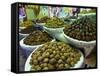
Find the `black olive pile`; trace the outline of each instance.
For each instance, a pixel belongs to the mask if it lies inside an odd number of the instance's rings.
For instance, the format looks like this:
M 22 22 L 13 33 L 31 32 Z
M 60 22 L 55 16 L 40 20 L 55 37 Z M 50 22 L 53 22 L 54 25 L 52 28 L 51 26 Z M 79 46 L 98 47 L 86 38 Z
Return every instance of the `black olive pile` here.
M 60 28 L 65 26 L 65 24 L 63 20 L 59 18 L 55 17 L 51 17 L 53 18 L 48 19 L 45 25 L 46 26 L 50 28 Z
M 26 28 L 21 30 L 20 33 L 27 34 L 34 32 L 32 31 L 37 31 L 35 30 L 37 29 L 32 26 L 28 26 L 30 27 L 26 27 Z
M 28 36 L 24 39 L 24 43 L 28 45 L 38 45 L 43 44 L 52 40 L 52 37 L 47 33 L 42 31 L 36 30 L 38 31 L 35 31 L 29 34 L 29 36 Z
M 32 55 L 30 60 L 31 70 L 33 71 L 48 70 L 56 70 L 65 69 L 69 69 L 75 66 L 75 65 L 80 59 L 81 55 L 79 51 L 79 50 L 74 48 L 69 45 L 62 42 L 58 42 L 54 41 L 56 42 L 49 42 L 45 43 L 42 47 L 38 48 Z
M 92 20 L 94 19 L 89 18 L 91 17 L 85 16 L 81 18 L 76 20 L 76 21 L 73 22 L 70 26 L 65 28 L 64 31 L 65 34 L 75 39 L 81 40 L 84 41 L 91 41 L 96 40 L 96 23 Z

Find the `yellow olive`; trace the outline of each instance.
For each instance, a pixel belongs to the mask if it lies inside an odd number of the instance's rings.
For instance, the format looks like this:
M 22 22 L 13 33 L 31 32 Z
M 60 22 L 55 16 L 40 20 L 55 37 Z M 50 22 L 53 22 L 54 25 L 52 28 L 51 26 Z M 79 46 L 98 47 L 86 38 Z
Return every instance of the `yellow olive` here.
M 58 53 L 56 56 L 55 54 L 55 59 L 57 59 L 57 61 L 60 57 L 60 55 Z

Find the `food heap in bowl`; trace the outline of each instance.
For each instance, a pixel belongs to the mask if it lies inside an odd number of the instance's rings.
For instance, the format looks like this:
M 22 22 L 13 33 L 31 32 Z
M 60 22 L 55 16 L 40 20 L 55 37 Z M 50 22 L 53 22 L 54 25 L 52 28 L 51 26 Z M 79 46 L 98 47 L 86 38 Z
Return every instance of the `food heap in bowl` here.
M 86 16 L 83 17 L 79 19 L 78 19 L 71 24 L 70 26 L 65 28 L 64 31 L 65 34 L 75 39 L 83 41 L 91 41 L 96 40 L 96 23 L 93 22 L 90 17 Z
M 65 24 L 63 20 L 59 18 L 55 17 L 51 17 L 53 18 L 48 19 L 46 22 L 45 26 L 49 28 L 60 28 L 65 26 Z
M 80 59 L 82 56 L 81 52 L 77 49 L 72 47 L 69 45 L 62 42 L 49 42 L 45 43 L 42 47 L 40 47 L 33 52 L 30 60 L 31 70 L 32 71 L 48 70 L 54 70 L 67 69 L 74 68 L 80 60 Z M 81 66 L 79 64 L 77 68 Z M 83 62 L 84 61 L 80 62 L 83 63 Z
M 28 45 L 38 45 L 43 44 L 52 40 L 53 38 L 47 33 L 42 31 L 36 30 L 38 31 L 35 31 L 30 34 L 28 34 L 30 35 L 26 37 L 24 41 L 25 44 Z

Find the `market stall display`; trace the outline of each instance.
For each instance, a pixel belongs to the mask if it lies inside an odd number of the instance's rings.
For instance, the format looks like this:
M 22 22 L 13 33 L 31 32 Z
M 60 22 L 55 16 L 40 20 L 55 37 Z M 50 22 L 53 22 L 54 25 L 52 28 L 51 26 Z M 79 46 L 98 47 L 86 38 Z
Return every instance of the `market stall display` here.
M 21 50 L 17 52 L 20 53 L 19 58 L 19 65 L 23 67 L 22 71 L 28 72 L 33 71 L 31 72 L 46 71 L 65 70 L 76 69 L 85 69 L 89 67 L 93 67 L 93 68 L 97 67 L 96 63 L 97 43 L 97 13 L 96 9 L 87 7 L 86 8 L 82 7 L 74 7 L 68 6 L 70 7 L 60 6 L 55 6 L 47 5 L 49 6 L 41 5 L 37 5 L 39 4 L 33 5 L 23 5 L 22 3 L 22 7 L 24 8 L 23 12 L 25 12 L 25 17 L 22 22 L 19 21 L 21 21 L 20 17 L 18 23 L 18 36 L 18 43 L 19 41 L 18 49 Z M 92 60 L 93 62 L 91 66 L 91 64 Z M 21 6 L 20 9 L 22 9 Z M 93 53 L 93 55 L 90 54 Z M 95 46 L 95 50 L 94 48 Z

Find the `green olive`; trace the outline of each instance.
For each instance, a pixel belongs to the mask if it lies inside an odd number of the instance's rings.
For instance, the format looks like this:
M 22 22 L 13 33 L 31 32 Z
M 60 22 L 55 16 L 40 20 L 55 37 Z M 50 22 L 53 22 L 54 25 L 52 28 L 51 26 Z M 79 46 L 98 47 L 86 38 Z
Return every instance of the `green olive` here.
M 65 64 L 65 69 L 69 69 L 71 67 L 67 64 Z
M 73 67 L 75 63 L 73 61 L 69 64 Z
M 41 70 L 41 68 L 38 64 L 36 67 L 35 65 L 36 70 Z
M 36 64 L 34 65 L 38 64 L 38 61 L 37 60 L 33 60 L 33 64 Z
M 45 63 L 49 62 L 49 59 L 48 58 L 44 58 L 43 62 Z
M 49 68 L 48 67 L 44 67 L 43 70 L 48 70 Z
M 55 56 L 52 54 L 51 53 L 50 58 L 53 58 Z
M 38 57 L 38 61 L 42 61 L 43 59 L 42 55 L 41 57 Z
M 57 61 L 60 57 L 60 55 L 58 53 L 56 56 L 55 54 L 55 59 L 57 59 Z
M 50 59 L 49 63 L 51 64 L 55 64 L 56 63 L 56 59 L 55 58 L 51 58 L 53 59 Z
M 63 61 L 64 60 L 60 59 L 58 61 L 59 65 L 61 63 L 63 63 Z
M 54 69 L 54 66 L 48 63 L 48 67 L 50 70 Z
M 59 64 L 58 69 L 63 69 L 64 68 L 64 64 Z
M 64 60 L 67 58 L 65 56 L 61 56 L 61 59 Z

